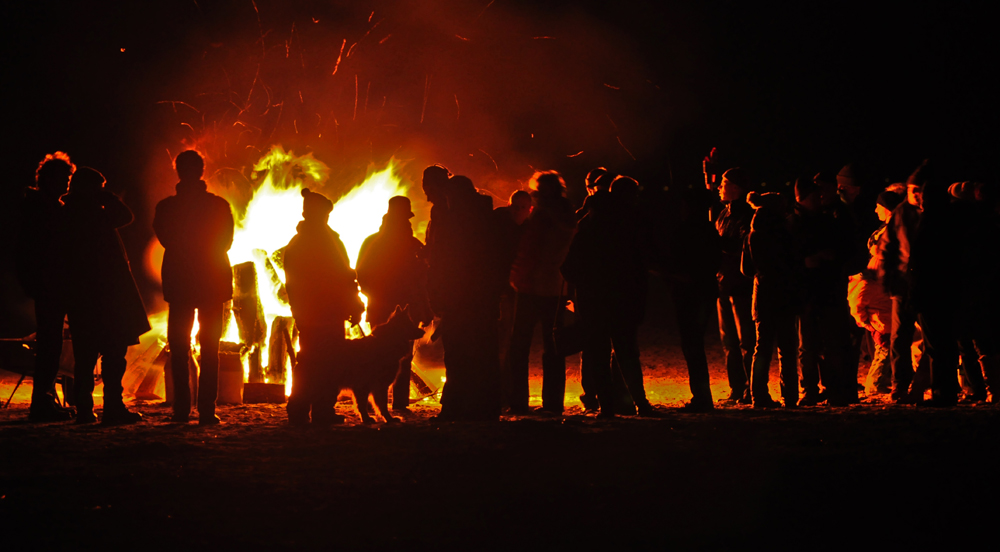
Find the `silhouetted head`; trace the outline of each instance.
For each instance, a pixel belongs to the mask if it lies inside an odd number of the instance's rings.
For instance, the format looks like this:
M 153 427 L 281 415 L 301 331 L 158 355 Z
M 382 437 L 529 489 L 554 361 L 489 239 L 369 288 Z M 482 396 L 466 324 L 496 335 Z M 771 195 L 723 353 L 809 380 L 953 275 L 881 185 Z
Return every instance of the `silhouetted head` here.
M 639 185 L 635 179 L 627 176 L 618 176 L 612 182 L 610 188 L 610 192 L 615 204 L 620 207 L 632 207 L 636 205 L 638 201 Z
M 532 199 L 529 193 L 523 190 L 518 190 L 510 195 L 508 205 L 512 218 L 517 225 L 521 225 L 526 220 L 530 214 L 532 209 Z
M 747 202 L 755 211 L 751 224 L 751 231 L 776 229 L 782 227 L 785 223 L 786 203 L 779 193 L 762 193 L 756 192 L 750 192 L 747 196 Z
M 462 203 L 468 198 L 479 195 L 478 192 L 470 178 L 462 175 L 455 175 L 448 180 L 443 186 L 444 191 L 450 204 Z
M 422 187 L 428 201 L 435 204 L 444 203 L 446 199 L 446 189 L 449 179 L 452 175 L 447 168 L 439 164 L 435 164 L 427 167 L 423 172 L 422 181 Z
M 414 216 L 409 198 L 402 196 L 394 196 L 388 200 L 388 209 L 386 214 L 387 218 L 397 220 L 408 220 Z
M 725 202 L 744 201 L 748 193 L 754 190 L 750 178 L 746 171 L 739 167 L 734 167 L 723 173 L 722 180 L 719 189 L 720 200 Z
M 813 182 L 819 187 L 820 191 L 821 204 L 824 206 L 829 206 L 839 201 L 837 177 L 830 171 L 822 171 L 813 176 Z
M 821 199 L 821 189 L 812 178 L 798 178 L 795 182 L 794 189 L 796 202 L 801 206 L 808 211 L 813 212 L 820 210 L 822 206 Z
M 305 221 L 326 223 L 333 208 L 333 203 L 327 198 L 321 194 L 310 191 L 307 187 L 301 191 L 303 198 L 303 211 L 302 216 Z
M 956 199 L 964 201 L 976 201 L 976 192 L 979 187 L 981 187 L 981 184 L 972 181 L 971 181 L 953 183 L 949 188 L 950 195 Z
M 880 193 L 876 200 L 876 205 L 875 210 L 878 217 L 882 222 L 888 222 L 892 212 L 904 199 L 903 195 L 896 192 L 887 190 Z
M 70 191 L 70 196 L 84 196 L 96 194 L 102 190 L 106 181 L 105 177 L 98 171 L 89 167 L 82 167 L 75 172 L 71 180 Z
M 877 180 L 870 168 L 861 163 L 851 163 L 844 166 L 836 176 L 838 192 L 841 198 L 846 204 L 850 205 L 864 192 L 865 188 L 871 188 L 875 186 Z
M 598 167 L 591 170 L 586 176 L 585 181 L 585 185 L 589 194 L 591 195 L 595 192 L 599 185 L 599 181 L 603 185 L 606 192 L 611 180 L 602 180 L 602 177 L 608 175 L 608 170 L 603 167 Z
M 204 172 L 204 161 L 201 155 L 196 151 L 190 149 L 179 154 L 175 159 L 175 169 L 181 181 L 201 180 Z
M 58 151 L 46 155 L 37 167 L 35 178 L 37 188 L 45 195 L 56 197 L 62 196 L 67 192 L 70 178 L 76 170 L 76 166 L 72 163 L 68 154 Z
M 928 167 L 928 160 L 924 160 L 910 176 L 907 181 L 907 202 L 919 208 L 923 208 L 923 201 L 924 187 L 931 178 L 931 171 Z
M 555 171 L 536 171 L 531 178 L 529 182 L 529 187 L 532 196 L 540 201 L 544 201 L 564 196 L 565 190 L 565 182 L 559 173 Z

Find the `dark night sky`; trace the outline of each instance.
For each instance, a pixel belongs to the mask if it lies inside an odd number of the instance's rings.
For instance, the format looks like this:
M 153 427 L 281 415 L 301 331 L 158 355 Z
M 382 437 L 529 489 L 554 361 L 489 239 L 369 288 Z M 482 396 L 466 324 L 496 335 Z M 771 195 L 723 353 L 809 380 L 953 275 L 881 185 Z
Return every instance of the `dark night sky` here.
M 778 183 L 864 158 L 878 165 L 885 177 L 900 181 L 926 156 L 939 160 L 951 180 L 996 179 L 999 112 L 996 99 L 1000 66 L 995 31 L 983 2 L 911 2 L 893 10 L 877 2 L 797 2 L 767 9 L 738 1 L 628 2 L 455 2 L 282 2 L 239 0 L 179 0 L 160 2 L 82 2 L 68 8 L 53 2 L 19 2 L 4 8 L 3 161 L 8 170 L 2 186 L 3 247 L 9 249 L 12 201 L 45 153 L 61 148 L 78 163 L 99 168 L 137 211 L 137 223 L 121 232 L 131 255 L 137 259 L 150 236 L 149 206 L 170 190 L 166 148 L 178 152 L 182 127 L 161 100 L 208 102 L 200 93 L 224 85 L 245 95 L 253 82 L 252 57 L 260 54 L 263 33 L 269 92 L 293 106 L 294 87 L 304 93 L 298 121 L 292 106 L 276 121 L 260 114 L 256 148 L 279 142 L 351 169 L 402 151 L 417 163 L 443 161 L 480 182 L 521 180 L 530 166 L 561 169 L 572 181 L 599 163 L 645 182 L 694 181 L 706 150 L 717 145 L 726 164 L 748 167 L 761 180 Z M 353 75 L 375 95 L 388 98 L 376 121 L 345 123 L 345 102 L 354 100 Z M 356 53 L 337 76 L 327 77 L 342 40 L 360 42 Z M 335 143 L 329 126 L 302 130 L 313 111 L 341 118 Z M 435 73 L 425 123 L 417 122 L 426 73 Z M 10 259 L 2 257 L 3 287 L 10 288 Z M 3 312 L 10 312 L 14 293 L 4 289 Z M 5 316 L 0 331 L 8 332 L 19 315 Z M 457 122 L 452 95 L 465 99 Z M 227 166 L 246 166 L 232 153 Z M 476 152 L 490 151 L 497 167 Z

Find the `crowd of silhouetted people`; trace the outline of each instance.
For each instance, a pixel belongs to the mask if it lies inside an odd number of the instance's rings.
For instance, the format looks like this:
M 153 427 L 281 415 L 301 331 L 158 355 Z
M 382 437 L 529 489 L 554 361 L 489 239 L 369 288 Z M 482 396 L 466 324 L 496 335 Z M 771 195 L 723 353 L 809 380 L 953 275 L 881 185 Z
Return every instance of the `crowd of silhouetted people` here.
M 995 184 L 944 181 L 926 161 L 904 183 L 889 184 L 857 163 L 794 181 L 794 194 L 761 191 L 744 169 L 720 167 L 711 154 L 704 161 L 704 185 L 643 189 L 635 179 L 599 167 L 586 175 L 586 201 L 576 210 L 557 171 L 539 171 L 500 208 L 468 178 L 435 164 L 423 170 L 422 188 L 431 207 L 424 244 L 414 236 L 410 199 L 398 195 L 389 200 L 379 231 L 365 240 L 353 269 L 345 245 L 327 223 L 334 203 L 324 195 L 304 189 L 302 219 L 283 253 L 286 292 L 299 340 L 287 412 L 293 425 L 343 422 L 334 408 L 349 362 L 389 376 L 373 385 L 392 388 L 391 413 L 409 414 L 413 333 L 386 329 L 402 317 L 429 330 L 443 345 L 446 375 L 438 420 L 497 420 L 502 414 L 558 416 L 565 410 L 566 356 L 581 352 L 582 407 L 600 418 L 663 415 L 645 396 L 639 337 L 651 274 L 663 279 L 670 290 L 693 398 L 681 409 L 701 413 L 715 409 L 704 340 L 711 321 L 718 321 L 730 394 L 719 402 L 764 408 L 859 404 L 862 396 L 888 395 L 894 403 L 939 406 L 1000 401 L 997 336 L 1000 217 Z M 142 419 L 122 399 L 127 350 L 150 326 L 117 229 L 132 222 L 132 214 L 95 169 L 76 166 L 61 151 L 43 158 L 20 207 L 17 261 L 19 280 L 34 302 L 37 325 L 30 420 L 94 422 L 94 369 L 99 357 L 104 390 L 103 424 L 126 424 Z M 200 424 L 216 424 L 220 337 L 234 288 L 228 251 L 233 242 L 234 221 L 228 201 L 207 191 L 201 155 L 187 150 L 176 157 L 177 192 L 157 204 L 152 228 L 163 247 L 162 290 L 169 307 L 167 335 L 173 391 L 173 422 L 187 423 L 195 406 Z M 74 410 L 61 406 L 54 392 L 66 320 L 71 334 L 75 367 Z M 542 340 L 542 407 L 529 408 L 529 358 L 534 334 L 540 325 Z M 345 325 L 358 324 L 365 312 L 382 351 L 348 353 Z M 194 318 L 198 318 L 200 354 L 197 405 L 192 406 L 189 369 Z M 773 350 L 778 356 L 780 402 L 767 389 Z

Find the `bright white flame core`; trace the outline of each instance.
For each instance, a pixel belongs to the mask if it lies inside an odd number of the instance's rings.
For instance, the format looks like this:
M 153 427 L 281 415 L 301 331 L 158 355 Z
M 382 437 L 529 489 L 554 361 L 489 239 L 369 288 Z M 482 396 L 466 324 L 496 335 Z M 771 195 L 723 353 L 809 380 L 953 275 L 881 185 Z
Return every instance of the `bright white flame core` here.
M 256 175 L 264 174 L 242 218 L 238 217 L 233 245 L 229 252 L 230 261 L 234 265 L 250 261 L 255 263 L 258 279 L 258 293 L 262 304 L 269 334 L 274 317 L 291 315 L 290 307 L 279 299 L 277 294 L 278 286 L 272 286 L 266 259 L 289 242 L 296 233 L 296 227 L 301 219 L 303 200 L 300 192 L 304 186 L 320 192 L 329 176 L 329 168 L 310 154 L 295 156 L 276 145 L 254 167 Z M 352 267 L 356 266 L 358 252 L 365 238 L 378 231 L 390 198 L 397 195 L 406 195 L 406 190 L 395 173 L 395 164 L 391 161 L 383 171 L 371 172 L 364 182 L 354 188 L 336 202 L 328 225 L 337 232 L 345 246 Z M 291 393 L 291 363 L 286 366 L 286 395 Z M 275 274 L 282 283 L 286 280 L 283 270 L 272 263 Z M 263 361 L 268 359 L 267 338 L 260 353 Z M 358 331 L 348 332 L 352 338 L 360 337 Z M 228 334 L 235 333 L 235 324 L 231 324 Z

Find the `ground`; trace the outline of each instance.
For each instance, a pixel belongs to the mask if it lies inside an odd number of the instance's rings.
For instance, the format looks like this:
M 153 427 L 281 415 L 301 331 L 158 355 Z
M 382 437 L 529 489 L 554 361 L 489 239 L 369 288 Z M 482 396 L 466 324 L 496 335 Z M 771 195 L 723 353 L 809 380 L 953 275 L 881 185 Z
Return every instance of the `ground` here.
M 735 406 L 709 414 L 684 414 L 673 408 L 688 397 L 683 361 L 669 331 L 646 329 L 642 341 L 649 395 L 662 408 L 663 418 L 632 418 L 606 422 L 583 416 L 574 395 L 580 393 L 577 360 L 571 359 L 567 417 L 522 417 L 495 423 L 433 423 L 437 405 L 429 400 L 415 406 L 416 415 L 400 424 L 363 427 L 347 402 L 337 407 L 350 418 L 344 426 L 320 429 L 289 428 L 282 405 L 221 406 L 222 426 L 171 425 L 167 408 L 153 404 L 135 405 L 146 416 L 142 424 L 126 427 L 77 426 L 67 423 L 36 425 L 25 422 L 30 385 L 19 391 L 9 409 L 0 409 L 0 517 L 4 550 L 79 548 L 98 545 L 114 549 L 291 549 L 295 548 L 400 549 L 624 548 L 799 549 L 971 546 L 980 532 L 996 523 L 997 505 L 996 459 L 1000 410 L 984 406 L 937 409 L 893 406 L 877 401 L 848 408 L 819 407 L 766 413 Z M 718 399 L 726 389 L 717 342 L 710 342 L 713 390 Z M 0 397 L 7 398 L 15 380 L 7 373 L 0 386 Z M 540 391 L 539 366 L 533 366 L 532 393 L 535 403 Z

